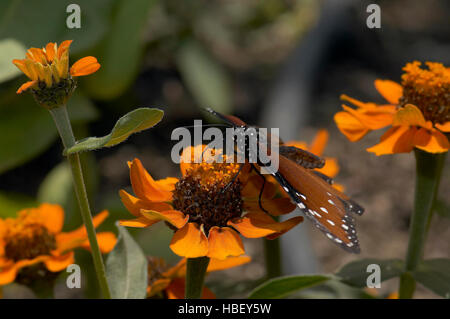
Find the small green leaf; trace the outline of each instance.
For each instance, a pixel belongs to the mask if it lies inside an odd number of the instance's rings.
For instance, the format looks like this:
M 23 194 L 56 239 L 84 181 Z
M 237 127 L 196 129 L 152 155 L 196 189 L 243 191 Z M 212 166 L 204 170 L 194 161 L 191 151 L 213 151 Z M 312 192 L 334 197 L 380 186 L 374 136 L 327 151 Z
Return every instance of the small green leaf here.
M 222 113 L 231 113 L 232 99 L 232 94 L 231 81 L 227 72 L 220 64 L 209 55 L 203 47 L 194 40 L 190 40 L 183 45 L 177 55 L 177 64 L 185 83 L 197 101 L 199 105 L 205 107 L 210 106 Z
M 0 83 L 6 81 L 15 77 L 22 73 L 12 62 L 13 59 L 19 59 L 25 56 L 26 49 L 21 43 L 13 39 L 4 39 L 0 41 Z
M 450 259 L 438 258 L 440 259 L 432 259 L 423 261 L 418 267 L 412 274 L 416 281 L 420 283 L 435 293 L 445 298 L 450 299 Z
M 342 282 L 352 286 L 362 288 L 367 286 L 367 279 L 371 272 L 367 272 L 368 265 L 372 264 L 376 264 L 380 266 L 381 272 L 381 282 L 395 277 L 400 276 L 403 271 L 403 262 L 397 259 L 387 260 L 368 258 L 351 262 L 341 268 L 335 275 L 340 278 Z
M 65 154 L 70 154 L 97 149 L 105 147 L 111 147 L 124 141 L 132 134 L 145 130 L 154 126 L 162 119 L 164 112 L 158 109 L 143 108 L 139 108 L 128 113 L 118 120 L 110 134 L 103 137 L 89 137 L 78 142 L 73 146 L 65 151 Z
M 298 276 L 289 276 L 276 278 L 268 281 L 259 286 L 252 291 L 249 296 L 249 299 L 269 299 L 282 298 L 286 296 L 302 289 L 309 288 L 321 284 L 331 279 L 331 276 L 323 275 L 300 275 Z
M 148 279 L 147 266 L 147 259 L 141 249 L 125 228 L 121 226 L 117 226 L 119 230 L 119 237 L 115 247 L 108 257 L 106 262 L 107 276 L 108 281 L 111 292 L 112 298 L 117 299 L 142 299 L 146 297 L 146 292 Z

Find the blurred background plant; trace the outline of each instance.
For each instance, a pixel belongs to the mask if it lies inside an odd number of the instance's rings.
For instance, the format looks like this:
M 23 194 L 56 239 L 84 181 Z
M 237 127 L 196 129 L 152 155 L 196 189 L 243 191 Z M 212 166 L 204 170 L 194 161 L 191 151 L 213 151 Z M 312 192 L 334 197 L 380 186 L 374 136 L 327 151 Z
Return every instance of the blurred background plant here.
M 132 137 L 126 145 L 82 155 L 94 212 L 106 208 L 111 214 L 110 221 L 128 216 L 116 192 L 129 184 L 126 161 L 138 156 L 155 177 L 178 176 L 177 166 L 170 162 L 170 133 L 175 127 L 193 124 L 192 119 L 204 117 L 197 107 L 210 106 L 223 113 L 234 113 L 249 123 L 269 127 L 280 127 L 283 139 L 311 140 L 318 128 L 323 127 L 330 131 L 330 141 L 325 156 L 337 157 L 342 169 L 337 179 L 356 200 L 364 205 L 367 213 L 357 221 L 364 256 L 403 257 L 412 202 L 413 184 L 413 160 L 406 155 L 376 159 L 338 134 L 331 118 L 340 107 L 339 95 L 344 92 L 352 96 L 379 99 L 372 85 L 376 78 L 400 79 L 400 66 L 411 60 L 430 60 L 449 65 L 450 25 L 450 4 L 444 0 L 376 0 L 382 11 L 382 30 L 366 28 L 367 5 L 373 1 L 345 0 L 184 1 L 102 0 L 77 0 L 81 10 L 81 29 L 67 29 L 66 24 L 68 0 L 5 0 L 0 2 L 0 217 L 13 216 L 17 210 L 45 201 L 63 205 L 67 215 L 65 229 L 73 229 L 80 221 L 72 190 L 69 167 L 63 163 L 62 149 L 57 142 L 57 133 L 46 111 L 36 106 L 30 95 L 17 97 L 15 92 L 24 80 L 10 60 L 24 56 L 26 48 L 69 39 L 74 40 L 71 49 L 72 59 L 87 55 L 95 55 L 103 67 L 96 74 L 79 82 L 80 87 L 68 105 L 76 136 L 102 135 L 109 131 L 118 117 L 137 107 L 159 107 L 165 111 L 165 118 L 156 128 Z M 286 274 L 327 271 L 332 273 L 340 266 L 357 258 L 340 251 L 304 224 L 283 239 Z M 261 245 L 245 243 L 254 261 L 237 271 L 227 270 L 228 282 L 210 275 L 208 286 L 220 297 L 245 296 L 254 281 L 265 276 Z M 158 255 L 173 263 L 177 258 L 169 250 L 170 233 L 162 226 L 143 231 L 131 231 L 147 255 Z M 440 216 L 429 241 L 435 243 L 427 250 L 434 257 L 449 257 L 448 249 L 438 238 L 449 235 L 449 199 L 443 198 L 437 208 Z M 304 296 L 360 296 L 361 292 L 328 282 L 318 291 L 307 291 Z M 98 296 L 94 281 L 87 275 L 87 287 L 84 296 Z M 27 296 L 22 288 L 15 286 L 6 290 L 5 296 Z M 75 297 L 83 295 L 60 286 L 59 297 Z M 442 179 L 441 191 L 449 190 L 448 164 Z M 380 295 L 391 293 L 398 284 L 388 282 Z M 79 252 L 81 260 L 89 261 L 87 253 Z M 378 136 L 360 143 L 374 144 Z M 115 230 L 111 222 L 100 228 Z M 419 290 L 418 296 L 434 296 Z

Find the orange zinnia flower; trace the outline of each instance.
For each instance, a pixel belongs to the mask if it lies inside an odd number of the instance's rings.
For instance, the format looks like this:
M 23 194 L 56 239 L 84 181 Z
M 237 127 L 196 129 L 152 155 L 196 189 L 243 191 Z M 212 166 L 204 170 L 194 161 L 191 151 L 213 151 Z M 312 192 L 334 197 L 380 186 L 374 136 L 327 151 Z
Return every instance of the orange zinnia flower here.
M 450 69 L 439 63 L 427 62 L 428 70 L 420 68 L 421 63 L 416 61 L 407 65 L 402 69 L 406 72 L 402 75 L 402 84 L 387 80 L 375 80 L 375 87 L 389 104 L 379 105 L 372 103 L 364 103 L 344 95 L 341 98 L 355 105 L 356 109 L 343 105 L 344 111 L 337 113 L 334 118 L 339 130 L 351 141 L 357 141 L 370 131 L 380 129 L 388 126 L 392 126 L 381 138 L 380 143 L 366 150 L 379 155 L 409 152 L 415 147 L 430 153 L 438 153 L 447 152 L 450 148 L 449 140 L 445 134 L 450 132 Z
M 211 258 L 224 259 L 230 256 L 238 256 L 245 253 L 242 241 L 239 235 L 249 238 L 265 237 L 271 239 L 275 238 L 286 232 L 303 220 L 299 215 L 281 223 L 277 222 L 258 207 L 258 197 L 262 184 L 261 177 L 244 169 L 234 181 L 232 181 L 239 169 L 239 164 L 208 162 L 193 164 L 193 155 L 198 154 L 193 147 L 183 151 L 180 167 L 183 176 L 181 179 L 171 178 L 155 181 L 137 159 L 129 163 L 131 184 L 137 198 L 121 189 L 120 194 L 123 204 L 137 218 L 129 221 L 121 221 L 121 225 L 133 227 L 148 227 L 162 220 L 175 230 L 170 246 L 173 252 L 182 257 L 193 258 L 206 256 Z M 262 206 L 273 215 L 286 214 L 294 209 L 288 198 L 275 198 L 277 188 L 267 182 L 262 197 Z M 192 151 L 190 161 L 186 150 Z
M 97 71 L 101 67 L 96 58 L 91 56 L 85 57 L 75 62 L 69 70 L 69 48 L 72 40 L 66 40 L 61 43 L 59 47 L 54 43 L 48 43 L 45 48 L 41 49 L 37 48 L 30 48 L 26 54 L 26 58 L 21 60 L 15 59 L 12 61 L 30 80 L 22 85 L 17 91 L 18 94 L 31 89 L 33 94 L 40 104 L 48 107 L 52 107 L 63 104 L 72 93 L 76 86 L 76 81 L 71 77 L 76 77 L 88 75 Z
M 148 277 L 147 298 L 155 298 L 160 297 L 170 299 L 185 299 L 185 294 L 186 258 L 181 259 L 176 265 L 170 268 L 166 266 L 165 262 L 162 258 L 148 257 Z M 240 256 L 238 257 L 229 257 L 224 260 L 211 259 L 208 266 L 207 271 L 208 272 L 223 270 L 249 263 L 251 259 L 247 256 Z M 205 286 L 202 293 L 202 299 L 214 299 L 215 297 L 214 293 Z
M 19 211 L 16 218 L 0 219 L 0 285 L 4 285 L 15 281 L 19 274 L 20 282 L 27 283 L 36 276 L 45 278 L 48 274 L 61 271 L 74 262 L 74 249 L 78 247 L 89 248 L 89 244 L 86 231 L 84 227 L 66 233 L 61 231 L 63 226 L 64 218 L 64 212 L 61 206 L 44 203 L 37 208 L 30 208 Z M 97 238 L 102 252 L 106 253 L 112 250 L 116 241 L 115 234 L 108 232 L 97 233 Z M 108 211 L 103 211 L 94 217 L 93 222 L 96 227 L 102 223 L 108 215 Z

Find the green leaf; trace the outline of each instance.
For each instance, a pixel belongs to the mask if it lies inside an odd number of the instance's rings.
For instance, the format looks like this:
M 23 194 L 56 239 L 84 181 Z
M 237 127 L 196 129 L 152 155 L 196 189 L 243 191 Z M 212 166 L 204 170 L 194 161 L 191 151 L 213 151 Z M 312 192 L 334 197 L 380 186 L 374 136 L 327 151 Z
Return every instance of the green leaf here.
M 5 100 L 0 101 L 0 173 L 21 165 L 42 153 L 57 139 L 57 131 L 54 123 L 48 111 L 42 107 L 38 106 L 30 94 L 26 94 L 16 95 L 13 91 L 10 97 L 8 92 L 1 97 Z M 83 123 L 92 120 L 97 116 L 97 112 L 89 99 L 79 93 L 75 93 L 69 102 L 69 113 L 73 122 L 78 123 Z
M 46 0 L 32 1 L 2 0 L 0 3 L 0 39 L 5 37 L 17 39 L 27 47 L 43 47 L 49 42 L 61 42 L 65 40 L 75 40 L 71 47 L 71 53 L 78 53 L 89 48 L 94 46 L 104 35 L 108 29 L 108 22 L 110 18 L 112 8 L 114 4 L 115 0 L 78 0 L 75 2 L 71 0 Z M 81 29 L 69 29 L 66 25 L 66 19 L 71 13 L 66 12 L 67 5 L 77 3 L 81 9 Z M 21 54 L 15 58 L 23 58 L 25 54 Z
M 445 298 L 450 299 L 450 259 L 438 258 L 440 259 L 432 259 L 423 261 L 418 267 L 412 274 L 416 281 L 420 283 L 435 293 Z
M 148 279 L 147 268 L 147 259 L 141 249 L 123 226 L 117 226 L 119 230 L 119 237 L 115 247 L 108 257 L 106 263 L 107 273 L 107 277 L 111 292 L 113 299 L 142 299 L 146 297 L 146 292 Z
M 86 87 L 91 95 L 98 99 L 109 100 L 117 97 L 123 93 L 133 82 L 138 73 L 144 49 L 145 42 L 143 37 L 147 24 L 149 11 L 156 1 L 154 0 L 121 0 L 117 3 L 114 17 L 111 25 L 108 34 L 96 54 L 100 58 L 101 69 L 95 74 L 85 79 Z
M 21 58 L 25 56 L 26 49 L 21 43 L 13 39 L 4 39 L 0 41 L 0 83 L 12 79 L 22 73 L 12 62 L 13 59 Z
M 65 206 L 71 197 L 73 189 L 72 186 L 73 181 L 69 164 L 65 161 L 64 161 L 53 168 L 41 184 L 39 188 L 37 197 L 40 202 L 44 202 L 55 203 L 60 205 Z
M 400 276 L 403 271 L 403 261 L 396 259 L 387 260 L 379 259 L 367 258 L 369 259 L 363 259 L 351 262 L 341 268 L 335 275 L 341 279 L 341 281 L 349 285 L 362 288 L 367 286 L 367 277 L 372 273 L 367 271 L 368 265 L 372 264 L 376 264 L 380 266 L 381 272 L 381 282 L 395 277 Z
M 309 288 L 321 284 L 331 279 L 331 276 L 323 275 L 300 275 L 298 276 L 289 276 L 276 278 L 268 281 L 259 286 L 252 291 L 249 296 L 249 299 L 267 299 L 282 298 L 286 296 L 302 289 Z
M 37 207 L 37 202 L 33 199 L 27 196 L 21 194 L 0 192 L 0 218 L 15 217 L 17 212 L 22 209 L 30 207 Z
M 97 149 L 104 147 L 111 147 L 125 141 L 131 134 L 139 132 L 152 127 L 158 123 L 162 119 L 164 112 L 161 110 L 153 108 L 139 108 L 128 113 L 118 120 L 110 134 L 103 137 L 89 137 L 78 142 L 73 146 L 66 150 L 66 154 L 70 154 Z
M 185 83 L 201 107 L 211 107 L 222 113 L 231 113 L 232 97 L 231 81 L 228 74 L 224 68 L 208 54 L 203 47 L 194 40 L 190 40 L 183 45 L 177 55 L 177 64 Z

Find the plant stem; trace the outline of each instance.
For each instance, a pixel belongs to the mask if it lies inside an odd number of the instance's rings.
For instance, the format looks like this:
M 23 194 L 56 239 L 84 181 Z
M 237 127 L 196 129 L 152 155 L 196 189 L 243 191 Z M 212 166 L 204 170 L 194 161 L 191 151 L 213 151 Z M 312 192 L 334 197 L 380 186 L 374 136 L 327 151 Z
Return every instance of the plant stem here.
M 423 256 L 428 226 L 431 220 L 432 211 L 438 190 L 441 175 L 445 160 L 446 153 L 442 153 L 434 154 L 415 149 L 416 165 L 416 180 L 414 206 L 414 210 L 412 215 L 410 224 L 408 248 L 405 264 L 405 273 L 401 276 L 400 281 L 399 297 L 403 299 L 408 299 L 413 297 L 415 286 L 415 280 L 411 274 L 418 266 Z
M 202 295 L 204 281 L 206 273 L 207 268 L 210 260 L 210 258 L 206 257 L 201 257 L 197 258 L 188 258 L 187 261 L 186 279 L 185 296 L 186 299 L 200 299 Z
M 83 221 L 86 229 L 96 272 L 100 287 L 104 298 L 109 299 L 111 298 L 110 292 L 107 281 L 105 268 L 96 235 L 95 228 L 93 224 L 92 217 L 82 171 L 79 155 L 76 153 L 67 156 L 71 168 L 75 191 Z M 53 117 L 64 146 L 67 149 L 75 144 L 75 140 L 72 129 L 66 106 L 66 105 L 49 110 Z
M 281 243 L 279 238 L 277 238 L 272 240 L 264 239 L 264 252 L 265 258 L 266 274 L 266 278 L 269 279 L 281 276 L 282 275 L 281 254 Z M 278 216 L 274 217 L 277 222 L 280 220 Z
M 264 239 L 265 267 L 266 265 L 266 279 L 270 279 L 281 276 L 282 272 L 281 267 L 281 245 L 280 240 L 281 239 L 277 238 L 272 240 Z

